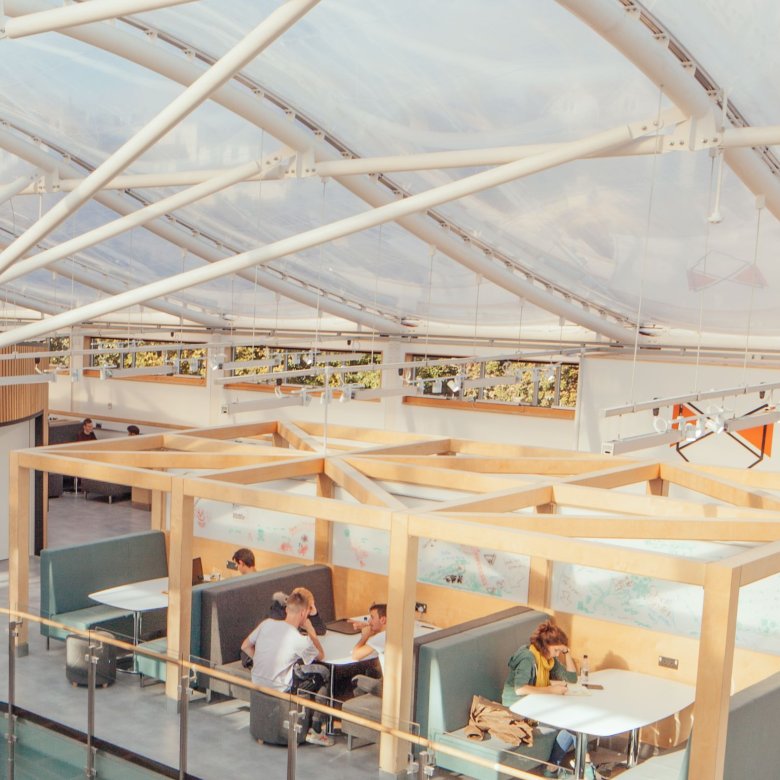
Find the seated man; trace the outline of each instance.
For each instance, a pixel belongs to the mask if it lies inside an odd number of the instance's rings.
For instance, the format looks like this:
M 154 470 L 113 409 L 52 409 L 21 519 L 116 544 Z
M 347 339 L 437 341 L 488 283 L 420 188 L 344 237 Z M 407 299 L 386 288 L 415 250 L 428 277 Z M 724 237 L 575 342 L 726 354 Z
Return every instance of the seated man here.
M 382 671 L 384 671 L 384 652 L 386 640 L 387 610 L 386 604 L 380 603 L 370 605 L 368 622 L 359 621 L 352 624 L 357 628 L 362 629 L 360 638 L 352 650 L 351 655 L 354 660 L 363 660 L 375 652 L 379 660 Z M 364 693 L 373 693 L 381 696 L 382 690 L 382 680 L 370 677 L 363 674 L 353 676 L 352 681 L 357 695 Z
M 245 640 L 240 650 L 253 657 L 252 680 L 255 684 L 274 688 L 280 691 L 296 693 L 302 691 L 309 691 L 326 694 L 329 672 L 328 667 L 312 662 L 324 659 L 324 651 L 309 619 L 309 611 L 313 603 L 313 595 L 304 588 L 296 588 L 287 599 L 285 620 L 267 619 L 261 622 Z M 330 746 L 334 742 L 322 729 L 324 716 L 316 710 L 312 717 L 312 727 L 305 738 L 307 742 L 322 746 Z
M 231 560 L 237 565 L 233 568 L 237 569 L 240 575 L 256 573 L 255 558 L 253 552 L 247 548 L 241 548 L 235 551 Z

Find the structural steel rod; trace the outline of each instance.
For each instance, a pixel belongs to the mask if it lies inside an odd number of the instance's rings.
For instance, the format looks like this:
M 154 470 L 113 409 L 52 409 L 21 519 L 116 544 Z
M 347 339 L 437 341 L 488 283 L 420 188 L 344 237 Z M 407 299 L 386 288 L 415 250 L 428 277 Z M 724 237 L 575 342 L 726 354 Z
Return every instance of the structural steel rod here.
M 276 166 L 272 161 L 279 156 L 275 154 L 263 161 L 255 160 L 222 173 L 212 179 L 160 200 L 140 209 L 36 254 L 18 261 L 9 269 L 0 274 L 0 284 L 14 280 L 27 273 L 46 266 L 55 261 L 67 257 L 118 235 L 182 207 L 207 197 L 234 184 L 238 183 L 259 172 L 273 170 Z
M 90 0 L 90 2 L 81 2 L 45 11 L 38 12 L 7 20 L 3 31 L 8 38 L 18 38 L 93 22 L 101 21 L 118 17 L 192 2 L 194 0 Z
M 329 224 L 299 234 L 218 262 L 142 286 L 134 290 L 57 315 L 47 320 L 19 327 L 0 335 L 0 346 L 7 346 L 28 338 L 33 338 L 105 314 L 117 311 L 152 298 L 206 282 L 301 251 L 452 201 L 576 159 L 597 149 L 618 147 L 632 140 L 632 130 L 627 126 L 622 126 L 572 143 L 551 152 L 479 173 Z
M 241 41 L 198 78 L 178 97 L 98 167 L 75 189 L 54 206 L 0 254 L 0 271 L 4 270 L 79 208 L 108 182 L 129 165 L 208 98 L 315 5 L 320 0 L 287 0 Z

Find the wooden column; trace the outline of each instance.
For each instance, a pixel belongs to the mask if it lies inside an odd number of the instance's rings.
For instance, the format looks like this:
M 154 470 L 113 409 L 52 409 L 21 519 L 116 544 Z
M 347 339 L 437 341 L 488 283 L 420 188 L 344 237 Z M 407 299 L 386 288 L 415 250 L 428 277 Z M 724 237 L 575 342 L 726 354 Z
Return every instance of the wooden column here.
M 169 601 L 167 621 L 167 645 L 169 655 L 180 660 L 189 660 L 191 622 L 192 556 L 194 497 L 184 494 L 182 478 L 173 478 L 171 496 L 171 527 L 169 541 Z M 166 696 L 176 701 L 179 697 L 178 689 L 180 676 L 179 668 L 174 663 L 168 663 L 166 671 Z
M 649 495 L 662 496 L 667 497 L 669 490 L 669 484 L 668 480 L 658 478 L 648 480 L 647 485 L 647 492 Z
M 167 492 L 152 490 L 151 493 L 151 530 L 155 530 L 166 531 L 166 506 Z
M 550 592 L 550 585 L 552 578 L 553 563 L 550 560 L 535 556 L 530 557 L 528 596 L 528 606 L 541 611 L 545 611 L 549 608 Z
M 314 562 L 330 565 L 332 558 L 333 523 L 328 520 L 319 518 L 315 518 L 315 531 Z M 317 489 L 317 497 L 333 498 L 335 490 L 335 485 L 332 479 L 323 473 L 319 473 L 316 481 Z
M 409 534 L 408 515 L 393 513 L 390 536 L 388 591 L 388 613 L 382 705 L 382 723 L 387 726 L 407 729 L 411 715 L 413 676 L 413 636 L 415 616 L 414 609 L 417 579 L 418 538 Z M 408 745 L 399 739 L 383 734 L 380 741 L 380 771 L 396 775 L 406 767 Z
M 726 739 L 729 711 L 739 590 L 740 569 L 716 563 L 709 563 L 706 569 L 694 712 L 695 734 L 692 744 L 689 777 L 693 780 L 712 780 L 723 777 Z
M 10 468 L 9 491 L 9 606 L 10 610 L 29 611 L 29 578 L 30 498 L 31 470 L 20 466 L 18 452 L 11 452 L 9 456 Z M 16 642 L 17 655 L 28 655 L 28 626 L 26 622 L 21 626 Z

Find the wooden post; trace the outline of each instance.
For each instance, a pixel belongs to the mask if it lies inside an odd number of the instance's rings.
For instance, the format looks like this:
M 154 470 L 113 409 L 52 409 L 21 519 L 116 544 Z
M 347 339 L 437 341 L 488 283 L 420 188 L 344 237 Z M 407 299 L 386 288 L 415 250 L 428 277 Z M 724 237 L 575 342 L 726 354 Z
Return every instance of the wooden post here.
M 382 723 L 387 726 L 408 729 L 411 716 L 413 673 L 413 636 L 415 616 L 414 606 L 416 593 L 417 576 L 418 538 L 409 534 L 409 515 L 393 513 L 390 538 L 388 593 L 388 613 L 382 706 Z M 382 733 L 380 741 L 380 770 L 397 776 L 406 766 L 408 747 L 402 740 Z
M 29 611 L 29 580 L 30 498 L 31 470 L 20 466 L 18 452 L 11 452 L 9 456 L 10 471 L 9 490 L 9 610 Z M 26 621 L 20 628 L 16 641 L 16 651 L 18 655 L 27 655 L 29 630 Z
M 706 568 L 694 711 L 695 737 L 692 742 L 689 776 L 692 780 L 710 780 L 723 777 L 730 697 L 739 591 L 740 568 L 710 562 Z
M 327 520 L 319 518 L 315 518 L 314 562 L 330 565 L 332 556 L 333 523 Z M 334 498 L 335 486 L 333 480 L 324 473 L 317 474 L 317 497 Z
M 155 530 L 166 531 L 166 506 L 167 492 L 154 490 L 151 493 L 151 511 L 150 524 L 151 530 Z
M 535 555 L 530 558 L 529 574 L 528 597 L 528 606 L 541 611 L 545 611 L 549 608 L 550 589 L 550 585 L 552 577 L 552 561 Z
M 183 479 L 174 477 L 172 481 L 171 504 L 171 523 L 169 547 L 169 601 L 167 621 L 167 644 L 169 656 L 182 660 L 189 660 L 190 653 L 193 519 L 194 511 L 194 497 L 184 494 Z M 181 674 L 175 663 L 168 663 L 166 671 L 166 697 L 177 702 L 180 698 L 178 688 Z
M 669 490 L 669 484 L 668 480 L 658 478 L 647 480 L 647 492 L 649 495 L 662 496 L 667 497 Z

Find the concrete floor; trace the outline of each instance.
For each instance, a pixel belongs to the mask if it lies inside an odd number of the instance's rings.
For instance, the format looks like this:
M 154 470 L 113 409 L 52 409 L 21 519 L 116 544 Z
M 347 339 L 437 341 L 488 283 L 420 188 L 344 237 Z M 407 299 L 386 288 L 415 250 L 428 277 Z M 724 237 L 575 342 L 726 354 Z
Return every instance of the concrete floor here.
M 207 780 L 234 777 L 275 779 L 286 778 L 287 752 L 283 747 L 256 745 L 248 731 L 248 704 L 230 699 L 221 699 L 207 703 L 204 698 L 195 698 L 189 707 L 187 769 L 192 776 Z M 96 736 L 174 768 L 179 768 L 179 720 L 165 696 L 162 684 L 141 688 L 136 676 L 120 673 L 114 686 L 96 691 Z M 49 651 L 36 626 L 30 628 L 30 654 L 16 661 L 16 694 L 18 706 L 80 730 L 86 731 L 87 697 L 85 688 L 72 688 L 66 679 L 64 642 L 52 641 Z M 147 529 L 150 513 L 132 508 L 129 501 L 115 501 L 110 505 L 104 499 L 66 493 L 50 502 L 48 536 L 49 546 L 61 546 Z M 331 749 L 304 744 L 298 751 L 296 777 L 323 780 L 350 780 L 375 776 L 378 772 L 378 751 L 376 746 L 366 746 L 348 753 L 345 738 L 339 737 Z M 8 645 L 4 640 L 0 649 L 0 698 L 8 700 Z M 31 610 L 37 612 L 39 604 L 39 575 L 38 558 L 31 560 L 30 588 Z M 6 562 L 0 564 L 0 604 L 8 606 L 8 579 Z

